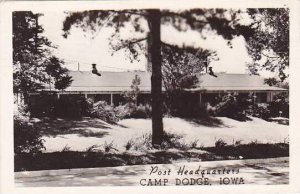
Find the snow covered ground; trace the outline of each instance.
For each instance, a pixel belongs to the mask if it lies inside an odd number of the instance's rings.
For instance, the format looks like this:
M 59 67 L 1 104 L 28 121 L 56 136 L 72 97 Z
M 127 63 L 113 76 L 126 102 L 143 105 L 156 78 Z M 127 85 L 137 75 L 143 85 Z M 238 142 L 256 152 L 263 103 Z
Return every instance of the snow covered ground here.
M 165 131 L 183 136 L 185 142 L 189 143 L 198 139 L 198 146 L 214 146 L 215 142 L 220 138 L 229 144 L 241 140 L 241 143 L 248 143 L 254 141 L 265 143 L 273 143 L 284 142 L 288 137 L 288 126 L 279 124 L 272 122 L 268 122 L 258 118 L 252 118 L 252 121 L 242 122 L 224 117 L 217 117 L 218 124 L 209 126 L 209 125 L 180 118 L 164 118 L 163 122 Z M 91 146 L 96 145 L 100 146 L 106 143 L 108 144 L 112 142 L 114 147 L 120 151 L 124 151 L 126 143 L 130 140 L 136 141 L 134 140 L 146 134 L 151 134 L 151 119 L 124 119 L 119 122 L 120 125 L 112 125 L 105 123 L 99 119 L 91 119 L 89 120 L 83 120 L 76 123 L 70 123 L 65 130 L 72 130 L 72 133 L 64 133 L 51 135 L 51 133 L 44 136 L 45 142 L 46 152 L 61 151 L 66 146 L 75 151 L 83 151 Z M 65 124 L 71 121 L 61 121 Z M 82 125 L 85 123 L 87 124 L 93 122 L 91 125 Z M 55 125 L 54 125 L 49 127 L 55 127 Z

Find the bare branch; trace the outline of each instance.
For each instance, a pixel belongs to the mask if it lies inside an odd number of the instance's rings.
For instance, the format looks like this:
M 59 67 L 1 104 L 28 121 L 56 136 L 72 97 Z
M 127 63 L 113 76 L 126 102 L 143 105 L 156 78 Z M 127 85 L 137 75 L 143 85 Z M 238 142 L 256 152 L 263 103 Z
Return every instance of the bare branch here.
M 263 55 L 268 58 L 272 58 L 279 59 L 281 57 L 277 56 L 270 56 L 263 53 L 260 53 Z
M 131 40 L 125 41 L 124 40 L 121 44 L 123 45 L 120 45 L 120 46 L 116 48 L 116 50 L 120 50 L 124 48 L 128 47 L 143 41 L 147 39 L 148 37 L 144 38 Z

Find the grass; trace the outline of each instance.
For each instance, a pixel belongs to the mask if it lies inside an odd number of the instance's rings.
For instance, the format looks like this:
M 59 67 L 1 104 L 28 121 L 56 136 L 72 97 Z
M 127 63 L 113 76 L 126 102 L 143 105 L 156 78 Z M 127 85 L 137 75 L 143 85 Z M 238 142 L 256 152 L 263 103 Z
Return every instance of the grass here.
M 187 159 L 191 161 L 208 160 L 220 160 L 224 158 L 218 157 L 213 154 L 205 153 L 183 152 L 171 152 L 164 150 L 161 151 L 157 152 L 138 155 L 134 155 L 129 153 L 121 153 L 93 152 L 80 152 L 70 151 L 60 152 L 46 153 L 42 153 L 35 155 L 26 154 L 15 156 L 15 171 L 28 171 L 43 170 L 60 169 L 83 168 L 104 167 L 108 167 L 128 165 L 155 164 L 163 164 L 173 163 L 174 160 Z
M 200 118 L 196 118 L 192 119 L 192 118 L 190 119 L 186 118 L 185 120 L 195 125 L 202 125 L 208 127 L 219 127 L 217 128 L 224 127 L 229 127 L 225 125 L 222 121 L 222 120 L 219 119 L 214 117 L 202 117 Z
M 151 135 L 149 132 L 151 122 L 148 120 L 132 119 L 120 124 L 123 124 L 129 128 L 116 127 L 94 119 L 72 120 L 50 120 L 46 122 L 37 122 L 43 135 L 54 137 L 58 135 L 79 133 L 78 134 L 85 142 L 79 148 L 75 146 L 83 141 L 62 141 L 65 136 L 51 139 L 59 139 L 52 144 L 62 144 L 60 148 L 51 153 L 41 153 L 34 155 L 27 154 L 15 155 L 15 171 L 81 168 L 103 167 L 129 165 L 152 164 L 164 164 L 173 163 L 177 161 L 185 162 L 194 161 L 210 161 L 221 160 L 267 158 L 289 156 L 289 151 L 288 138 L 284 138 L 284 143 L 268 144 L 257 143 L 260 142 L 267 142 L 263 138 L 272 136 L 277 138 L 277 133 L 282 134 L 286 128 L 273 123 L 268 123 L 258 119 L 248 123 L 235 121 L 225 118 L 212 118 L 202 121 L 188 121 L 177 118 L 166 118 L 164 123 L 166 131 L 164 138 L 164 142 L 159 149 L 154 149 L 151 143 Z M 269 131 L 269 130 L 280 128 L 280 130 Z M 261 128 L 257 128 L 254 126 L 265 126 Z M 82 136 L 90 137 L 84 139 Z M 211 124 L 216 127 L 210 127 Z
M 65 152 L 70 151 L 70 150 L 72 148 L 67 145 L 65 145 L 65 146 L 62 150 L 61 152 Z
M 215 143 L 215 147 L 218 148 L 226 146 L 227 144 L 224 140 L 220 138 L 221 139 L 218 139 Z
M 126 146 L 124 146 L 127 151 L 131 149 L 134 145 L 134 141 L 131 139 L 127 141 L 125 145 Z
M 29 154 L 15 155 L 15 171 L 28 171 L 41 170 L 60 169 L 83 168 L 104 167 L 108 167 L 128 165 L 157 164 L 166 164 L 173 163 L 177 160 L 183 161 L 205 161 L 228 160 L 243 158 L 244 159 L 283 157 L 289 156 L 289 144 L 282 143 L 274 144 L 267 144 L 251 143 L 253 144 L 239 145 L 226 145 L 219 147 L 205 147 L 200 149 L 208 152 L 199 152 L 191 150 L 178 150 L 174 151 L 168 150 L 159 150 L 155 152 L 143 152 L 140 154 L 133 154 L 129 152 L 117 153 L 102 151 L 94 151 L 88 150 L 84 152 L 67 151 L 65 150 L 60 152 L 46 153 L 41 153 L 34 155 Z
M 110 129 L 112 128 L 104 122 L 99 119 L 88 118 L 80 119 L 57 119 L 45 118 L 41 118 L 41 120 L 37 122 L 34 122 L 35 127 L 39 129 L 40 129 L 40 134 L 44 136 L 47 136 L 56 137 L 57 135 L 76 134 L 83 137 L 96 137 L 101 138 L 109 134 L 105 131 L 93 131 L 89 128 Z
M 285 157 L 289 156 L 289 144 L 284 143 L 268 144 L 257 143 L 256 141 L 255 141 L 248 144 L 234 145 L 227 145 L 215 147 L 207 147 L 202 149 L 204 150 L 213 153 L 222 157 L 226 157 L 230 156 L 236 158 L 242 157 L 244 159 L 248 159 L 257 158 L 255 159 L 264 158 Z
M 34 126 L 40 130 L 42 137 L 45 141 L 46 152 L 52 152 L 61 151 L 66 144 L 71 147 L 71 151 L 84 151 L 89 147 L 93 145 L 103 145 L 112 141 L 115 143 L 114 147 L 121 151 L 126 151 L 125 143 L 129 142 L 127 149 L 134 150 L 139 145 L 130 145 L 131 138 L 136 143 L 136 139 L 144 134 L 151 134 L 151 119 L 126 119 L 122 120 L 116 125 L 107 124 L 99 119 L 89 118 L 85 118 L 73 120 L 69 119 L 54 119 L 44 118 L 42 119 L 35 119 Z M 180 118 L 164 118 L 164 132 L 178 134 L 184 137 L 186 144 L 199 139 L 199 143 L 204 145 L 205 147 L 214 146 L 217 139 L 222 138 L 228 145 L 234 140 L 242 139 L 244 144 L 256 139 L 260 142 L 268 143 L 282 142 L 288 135 L 288 127 L 274 123 L 269 122 L 259 119 L 254 119 L 248 122 L 240 122 L 226 118 L 210 118 L 197 119 L 193 121 Z M 145 147 L 149 146 L 144 144 Z

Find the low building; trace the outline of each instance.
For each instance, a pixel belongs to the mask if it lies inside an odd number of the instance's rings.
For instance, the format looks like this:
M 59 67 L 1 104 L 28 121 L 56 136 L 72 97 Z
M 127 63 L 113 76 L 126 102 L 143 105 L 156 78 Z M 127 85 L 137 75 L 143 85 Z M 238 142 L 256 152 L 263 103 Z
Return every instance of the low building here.
M 142 80 L 139 86 L 140 92 L 138 99 L 138 104 L 143 103 L 150 102 L 151 84 L 151 74 L 148 72 L 139 71 L 125 72 L 101 72 L 101 76 L 92 73 L 88 71 L 71 71 L 69 73 L 73 80 L 72 84 L 63 91 L 57 91 L 52 88 L 47 88 L 44 90 L 48 92 L 52 91 L 55 92 L 58 98 L 64 95 L 81 95 L 96 101 L 104 100 L 111 104 L 117 105 L 124 102 L 123 93 L 131 90 L 132 81 L 136 75 Z M 199 84 L 193 88 L 186 90 L 189 99 L 189 103 L 200 104 L 213 101 L 217 95 L 227 93 L 234 93 L 245 97 L 251 95 L 256 102 L 267 102 L 272 101 L 275 95 L 282 92 L 287 92 L 287 90 L 285 89 L 273 86 L 272 87 L 264 83 L 264 79 L 260 76 L 244 74 L 238 74 L 218 73 L 216 78 L 207 74 L 199 75 Z

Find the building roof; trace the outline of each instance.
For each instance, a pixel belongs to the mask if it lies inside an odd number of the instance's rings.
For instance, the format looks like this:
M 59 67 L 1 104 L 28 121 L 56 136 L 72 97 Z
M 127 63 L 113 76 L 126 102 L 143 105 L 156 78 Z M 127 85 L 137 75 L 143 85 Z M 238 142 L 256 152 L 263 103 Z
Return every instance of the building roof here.
M 137 71 L 129 72 L 101 72 L 102 76 L 98 76 L 90 72 L 86 71 L 72 71 L 68 73 L 72 77 L 73 81 L 70 87 L 66 88 L 65 92 L 93 92 L 98 93 L 117 92 L 121 92 L 131 90 L 132 81 L 137 74 L 140 77 L 141 83 L 139 87 L 141 92 L 145 92 L 147 93 L 151 91 L 151 74 L 148 72 Z M 244 74 L 235 74 L 219 73 L 217 78 L 206 74 L 199 76 L 200 83 L 194 88 L 187 90 L 190 91 L 283 91 L 286 90 L 278 87 L 271 87 L 264 83 L 264 79 L 259 76 Z
M 192 89 L 188 89 L 191 91 L 202 91 L 200 90 L 209 91 L 284 91 L 285 89 L 273 86 L 272 87 L 267 84 L 264 83 L 264 78 L 260 76 L 256 75 L 242 74 L 218 73 L 216 73 L 217 77 L 214 77 L 208 74 L 201 75 L 199 78 L 200 82 L 199 82 L 198 86 Z
M 141 84 L 138 86 L 141 92 L 151 92 L 151 83 L 150 81 L 151 77 L 150 73 L 138 71 L 140 72 L 100 72 L 101 76 L 96 75 L 91 72 L 87 71 L 72 71 L 68 73 L 72 78 L 73 82 L 72 82 L 71 86 L 65 89 L 66 92 L 73 92 L 77 91 L 82 92 L 120 92 L 127 91 L 131 90 L 132 81 L 135 77 L 137 74 L 141 80 Z

